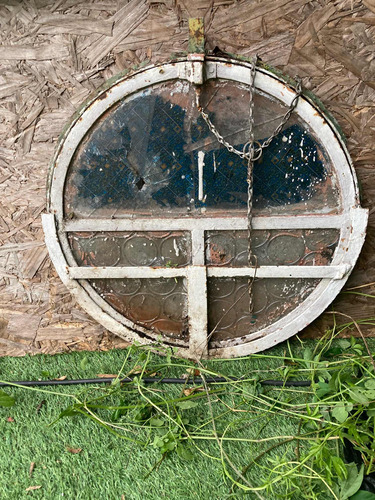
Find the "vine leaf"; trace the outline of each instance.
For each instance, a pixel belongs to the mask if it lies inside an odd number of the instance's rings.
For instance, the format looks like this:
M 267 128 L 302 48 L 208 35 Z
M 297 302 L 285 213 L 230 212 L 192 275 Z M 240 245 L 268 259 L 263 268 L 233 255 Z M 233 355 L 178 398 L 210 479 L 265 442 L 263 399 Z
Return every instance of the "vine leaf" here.
M 342 423 L 346 421 L 348 417 L 348 412 L 343 405 L 337 405 L 332 411 L 332 415 L 338 422 Z
M 355 463 L 351 463 L 347 465 L 347 471 L 348 473 L 346 479 L 341 483 L 340 494 L 340 500 L 346 500 L 357 492 L 361 486 L 363 480 L 364 472 L 364 465 L 362 465 L 359 472 Z
M 0 406 L 5 407 L 10 407 L 14 405 L 15 404 L 15 400 L 13 397 L 9 395 L 5 392 L 1 390 L 0 391 Z

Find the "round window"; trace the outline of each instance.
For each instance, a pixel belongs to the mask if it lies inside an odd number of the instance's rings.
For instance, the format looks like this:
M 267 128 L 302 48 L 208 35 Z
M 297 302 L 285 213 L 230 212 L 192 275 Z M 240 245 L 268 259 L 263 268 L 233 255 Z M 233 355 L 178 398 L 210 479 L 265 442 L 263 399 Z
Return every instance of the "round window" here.
M 112 332 L 129 340 L 151 343 L 157 340 L 178 349 L 178 354 L 188 357 L 225 357 L 245 355 L 268 348 L 300 331 L 325 310 L 343 286 L 358 256 L 364 240 L 368 212 L 359 206 L 357 183 L 345 145 L 333 124 L 307 96 L 301 96 L 294 111 L 281 131 L 269 141 L 297 93 L 281 79 L 265 69 L 256 68 L 254 96 L 250 90 L 251 63 L 206 56 L 204 64 L 205 82 L 200 86 L 200 103 L 221 137 L 240 151 L 244 151 L 249 137 L 249 100 L 254 104 L 254 141 L 259 147 L 267 145 L 253 167 L 251 217 L 251 232 L 248 231 L 248 163 L 222 144 L 197 107 L 193 62 L 186 59 L 141 70 L 129 77 L 120 77 L 82 108 L 61 137 L 52 166 L 49 185 L 49 213 L 42 217 L 46 241 L 53 262 L 61 278 L 87 312 Z M 249 250 L 254 259 L 254 265 L 249 265 Z

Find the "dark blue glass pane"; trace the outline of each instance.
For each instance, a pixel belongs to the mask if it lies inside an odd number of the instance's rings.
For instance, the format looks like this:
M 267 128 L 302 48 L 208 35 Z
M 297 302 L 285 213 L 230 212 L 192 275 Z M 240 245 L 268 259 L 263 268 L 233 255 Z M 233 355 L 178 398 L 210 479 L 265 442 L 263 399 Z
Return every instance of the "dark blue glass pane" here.
M 180 213 L 210 210 L 231 209 L 246 209 L 247 199 L 247 162 L 220 145 L 194 107 L 194 97 L 191 92 L 186 95 L 191 104 L 190 108 L 182 98 L 180 104 L 154 92 L 146 91 L 129 101 L 126 101 L 108 112 L 89 132 L 76 154 L 69 172 L 66 188 L 66 212 L 94 212 L 99 209 L 154 212 L 168 210 Z M 297 123 L 293 123 L 278 135 L 264 151 L 262 156 L 254 165 L 254 208 L 274 207 L 300 203 L 313 197 L 318 186 L 328 178 L 322 150 L 308 131 Z M 203 181 L 203 196 L 199 197 L 198 151 L 204 152 Z M 233 144 L 237 149 L 242 150 L 244 144 Z M 215 111 L 210 115 L 215 123 Z M 265 138 L 258 139 L 260 143 L 264 142 Z

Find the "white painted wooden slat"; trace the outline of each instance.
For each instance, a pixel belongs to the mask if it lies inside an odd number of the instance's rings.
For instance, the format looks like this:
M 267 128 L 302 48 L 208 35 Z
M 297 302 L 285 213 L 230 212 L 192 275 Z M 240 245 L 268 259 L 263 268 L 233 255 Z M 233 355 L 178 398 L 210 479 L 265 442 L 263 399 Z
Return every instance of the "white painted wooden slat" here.
M 261 266 L 257 268 L 237 267 L 207 267 L 207 277 L 245 277 L 272 278 L 326 278 L 338 280 L 343 279 L 350 269 L 350 265 L 345 264 L 334 266 Z M 130 278 L 162 278 L 185 277 L 190 273 L 190 268 L 195 266 L 190 266 L 182 268 L 122 267 L 69 267 L 68 272 L 71 279 L 91 279 Z
M 187 281 L 188 291 L 188 306 L 189 328 L 189 349 L 191 357 L 198 359 L 200 359 L 207 356 L 208 343 L 207 338 L 207 295 L 206 272 L 206 268 L 202 266 L 190 266 L 188 269 L 188 277 Z
M 253 277 L 255 276 L 259 278 L 328 278 L 338 280 L 342 279 L 350 271 L 350 266 L 343 264 L 345 265 L 331 266 L 261 266 L 257 268 L 214 267 L 208 268 L 207 273 L 209 277 Z
M 69 267 L 68 272 L 71 279 L 106 279 L 129 278 L 167 278 L 182 277 L 187 275 L 187 268 L 163 268 L 141 267 Z
M 64 232 L 79 232 L 118 231 L 163 231 L 167 230 L 171 231 L 216 230 L 247 230 L 247 217 L 232 216 L 227 218 L 221 217 L 206 217 L 194 218 L 190 217 L 170 218 L 150 218 L 94 219 L 81 219 L 65 222 L 63 228 Z M 292 217 L 280 216 L 261 216 L 252 218 L 252 227 L 255 230 L 274 229 L 312 229 L 341 228 L 344 223 L 350 224 L 350 217 L 341 215 L 301 215 Z

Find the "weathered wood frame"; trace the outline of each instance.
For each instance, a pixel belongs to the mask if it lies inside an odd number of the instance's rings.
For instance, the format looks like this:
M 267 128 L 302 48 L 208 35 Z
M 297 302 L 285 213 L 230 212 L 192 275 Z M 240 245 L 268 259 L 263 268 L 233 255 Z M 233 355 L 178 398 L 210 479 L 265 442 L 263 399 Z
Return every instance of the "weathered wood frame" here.
M 358 257 L 364 241 L 368 215 L 368 211 L 360 207 L 356 177 L 345 145 L 330 120 L 305 97 L 299 99 L 296 113 L 313 129 L 333 164 L 341 197 L 341 210 L 338 216 L 323 213 L 299 216 L 254 217 L 253 229 L 308 229 L 335 228 L 340 230 L 339 243 L 330 266 L 263 266 L 256 269 L 256 276 L 264 278 L 320 278 L 321 282 L 305 301 L 284 317 L 260 331 L 241 338 L 240 345 L 225 345 L 221 348 L 209 349 L 207 339 L 207 277 L 255 276 L 254 268 L 242 268 L 205 266 L 204 255 L 204 239 L 206 230 L 247 229 L 247 220 L 243 217 L 151 219 L 123 217 L 109 220 L 101 219 L 65 220 L 63 210 L 63 195 L 66 176 L 73 154 L 87 131 L 106 110 L 126 96 L 155 84 L 179 78 L 194 82 L 201 68 L 197 67 L 197 62 L 186 59 L 144 69 L 128 78 L 121 78 L 110 88 L 101 92 L 84 107 L 61 138 L 52 166 L 49 194 L 49 214 L 42 216 L 47 246 L 53 262 L 62 280 L 71 291 L 84 309 L 107 329 L 128 340 L 136 339 L 143 343 L 151 343 L 161 336 L 134 323 L 117 312 L 93 290 L 87 279 L 121 277 L 142 278 L 185 276 L 188 282 L 189 345 L 180 341 L 177 345 L 179 355 L 187 357 L 227 357 L 245 355 L 268 348 L 290 337 L 305 327 L 325 310 L 342 288 Z M 66 236 L 68 231 L 154 231 L 163 229 L 192 231 L 192 264 L 186 268 L 116 267 L 110 268 L 78 267 L 72 253 Z M 218 78 L 250 84 L 250 63 L 239 61 L 208 57 L 204 65 L 204 79 Z M 256 89 L 277 99 L 289 106 L 295 94 L 294 90 L 278 77 L 263 69 L 257 69 L 255 84 Z M 171 338 L 165 338 L 166 343 L 171 344 Z

